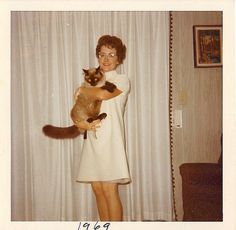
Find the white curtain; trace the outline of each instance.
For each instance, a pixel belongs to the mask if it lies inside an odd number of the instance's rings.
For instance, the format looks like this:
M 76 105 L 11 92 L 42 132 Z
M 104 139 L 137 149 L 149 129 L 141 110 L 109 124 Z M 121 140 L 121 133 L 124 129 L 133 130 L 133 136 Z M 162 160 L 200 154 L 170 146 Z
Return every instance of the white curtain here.
M 81 145 L 81 139 L 77 138 L 73 140 L 53 140 L 44 136 L 41 131 L 42 126 L 48 123 L 61 126 L 66 126 L 72 124 L 69 114 L 73 104 L 73 93 L 75 89 L 82 81 L 82 68 L 97 66 L 95 51 L 97 40 L 101 35 L 110 34 L 120 37 L 127 46 L 127 56 L 123 65 L 119 67 L 118 72 L 126 73 L 131 82 L 131 91 L 128 101 L 126 117 L 127 156 L 132 179 L 132 183 L 120 186 L 120 191 L 124 212 L 124 220 L 128 221 L 149 220 L 173 220 L 172 194 L 168 114 L 168 58 L 169 12 L 68 12 L 12 12 L 11 18 L 12 26 L 12 79 L 11 83 L 12 101 L 11 105 L 12 127 L 12 220 L 98 220 L 98 215 L 94 198 L 90 185 L 77 183 L 75 180 Z

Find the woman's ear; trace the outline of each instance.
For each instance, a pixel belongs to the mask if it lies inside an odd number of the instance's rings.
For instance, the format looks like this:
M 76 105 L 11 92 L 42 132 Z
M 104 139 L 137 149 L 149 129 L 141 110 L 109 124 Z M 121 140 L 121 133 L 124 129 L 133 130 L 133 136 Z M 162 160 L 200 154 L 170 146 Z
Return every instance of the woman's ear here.
M 116 65 L 116 67 L 120 65 L 121 64 L 117 58 Z

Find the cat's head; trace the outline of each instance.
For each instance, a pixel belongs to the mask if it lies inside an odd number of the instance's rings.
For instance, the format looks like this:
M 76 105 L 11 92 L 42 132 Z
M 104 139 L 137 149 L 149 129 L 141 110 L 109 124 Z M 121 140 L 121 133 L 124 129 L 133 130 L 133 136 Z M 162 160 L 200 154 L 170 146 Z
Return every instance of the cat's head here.
M 89 87 L 100 87 L 104 85 L 106 80 L 105 81 L 105 77 L 104 75 L 100 69 L 100 67 L 96 68 L 92 68 L 85 70 L 87 69 L 83 69 L 84 74 L 84 78 L 86 86 Z

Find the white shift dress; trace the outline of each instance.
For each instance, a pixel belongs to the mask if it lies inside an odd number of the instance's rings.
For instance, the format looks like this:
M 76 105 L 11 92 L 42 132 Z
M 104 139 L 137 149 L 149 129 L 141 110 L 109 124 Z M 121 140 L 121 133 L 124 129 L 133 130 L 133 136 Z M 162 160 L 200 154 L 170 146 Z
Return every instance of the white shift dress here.
M 130 181 L 130 177 L 125 146 L 125 132 L 124 121 L 123 119 L 127 100 L 130 89 L 130 83 L 128 78 L 124 75 L 119 74 L 114 70 L 106 73 L 106 80 L 115 84 L 122 92 L 121 94 L 111 99 L 102 102 L 101 113 L 107 113 L 107 117 L 101 122 L 101 127 L 97 129 L 96 138 L 93 131 L 88 131 L 88 135 L 87 139 L 83 141 L 82 149 L 79 166 L 77 181 L 80 182 L 90 182 L 97 181 L 123 183 L 127 183 Z

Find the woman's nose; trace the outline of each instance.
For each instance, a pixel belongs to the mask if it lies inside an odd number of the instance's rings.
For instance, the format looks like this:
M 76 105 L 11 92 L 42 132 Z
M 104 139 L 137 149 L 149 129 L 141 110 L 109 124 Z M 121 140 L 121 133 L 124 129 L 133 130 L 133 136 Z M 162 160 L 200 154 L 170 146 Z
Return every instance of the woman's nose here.
M 107 60 L 105 61 L 109 60 L 109 59 L 108 55 L 105 55 L 104 60 Z

